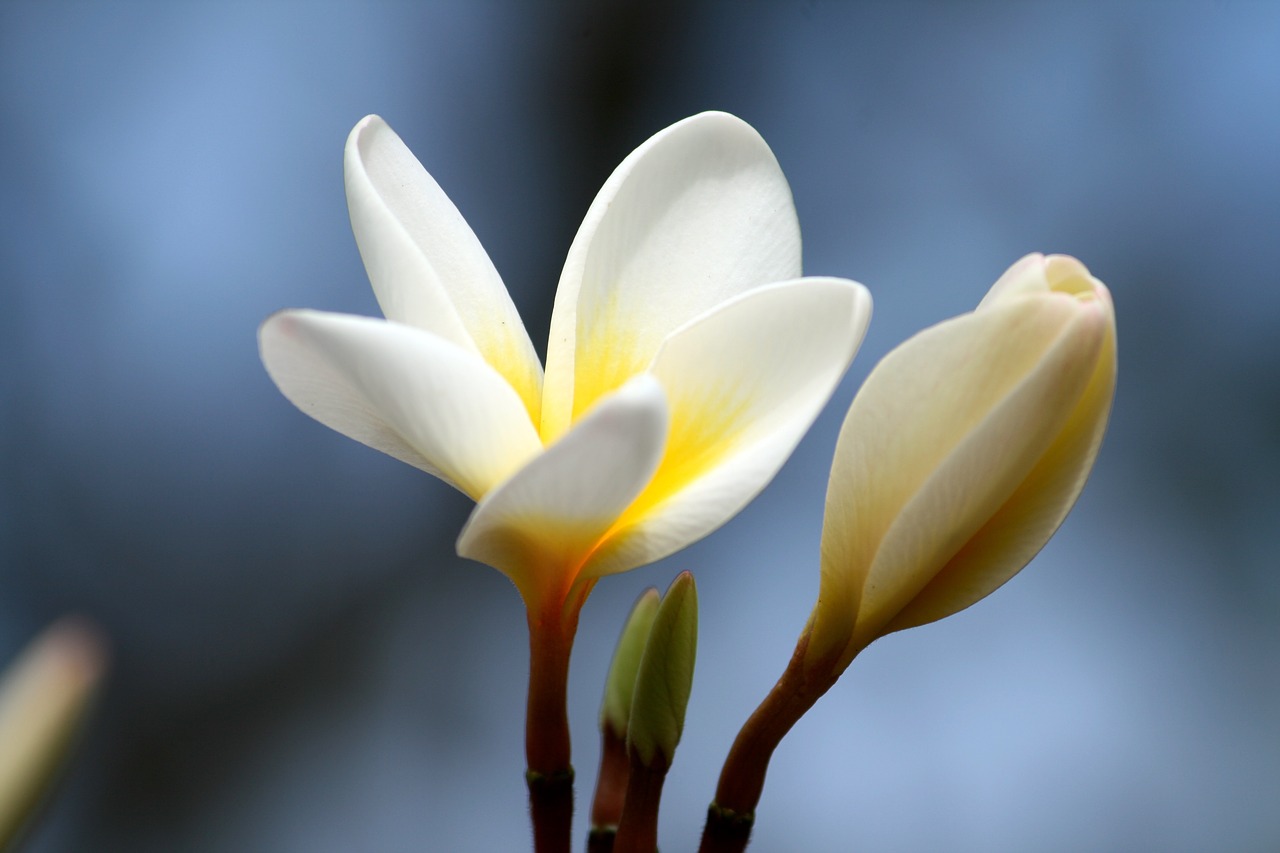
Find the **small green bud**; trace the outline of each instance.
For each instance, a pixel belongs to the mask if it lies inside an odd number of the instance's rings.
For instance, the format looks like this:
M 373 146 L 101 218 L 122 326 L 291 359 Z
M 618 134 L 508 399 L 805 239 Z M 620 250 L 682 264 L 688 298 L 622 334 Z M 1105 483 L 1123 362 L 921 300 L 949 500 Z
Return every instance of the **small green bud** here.
M 697 595 L 694 580 L 690 572 L 683 572 L 672 583 L 658 608 L 639 666 L 631 708 L 628 741 L 631 752 L 646 766 L 653 766 L 660 753 L 665 765 L 669 766 L 680 738 L 692 684 L 697 644 Z
M 637 674 L 647 639 L 659 608 L 660 597 L 656 588 L 649 588 L 643 592 L 634 605 L 618 641 L 607 677 L 604 696 L 600 713 L 600 726 L 603 731 L 607 726 L 620 738 L 626 738 Z

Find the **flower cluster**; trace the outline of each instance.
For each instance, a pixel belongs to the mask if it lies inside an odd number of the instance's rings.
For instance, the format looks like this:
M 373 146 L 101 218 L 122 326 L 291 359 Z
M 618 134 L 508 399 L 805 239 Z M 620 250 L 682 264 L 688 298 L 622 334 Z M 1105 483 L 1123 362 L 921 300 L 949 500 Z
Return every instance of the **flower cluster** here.
M 556 295 L 544 368 L 493 264 L 455 206 L 392 130 L 377 116 L 361 120 L 346 142 L 345 173 L 352 227 L 385 320 L 295 309 L 276 313 L 260 329 L 261 358 L 275 384 L 296 407 L 329 427 L 436 476 L 477 501 L 457 541 L 457 552 L 502 571 L 515 584 L 528 610 L 530 662 L 526 755 L 535 847 L 540 851 L 569 850 L 573 781 L 564 694 L 579 611 L 597 580 L 665 557 L 723 525 L 770 481 L 828 400 L 862 341 L 872 306 L 865 287 L 846 279 L 801 276 L 799 225 L 788 186 L 770 149 L 749 125 L 713 111 L 688 118 L 656 134 L 623 161 L 594 200 L 568 252 Z M 1116 374 L 1115 319 L 1108 290 L 1073 258 L 1029 254 L 1002 276 L 976 310 L 923 331 L 888 354 L 871 373 L 850 407 L 835 450 L 823 526 L 819 598 L 780 682 L 743 727 L 724 767 L 702 843 L 705 853 L 745 848 L 769 758 L 781 739 L 867 645 L 888 633 L 940 619 L 985 597 L 1028 563 L 1063 521 L 1088 477 L 1106 425 Z M 603 747 L 590 850 L 653 851 L 662 781 L 681 733 L 695 657 L 697 596 L 687 573 L 665 595 L 643 595 L 622 636 L 601 713 Z

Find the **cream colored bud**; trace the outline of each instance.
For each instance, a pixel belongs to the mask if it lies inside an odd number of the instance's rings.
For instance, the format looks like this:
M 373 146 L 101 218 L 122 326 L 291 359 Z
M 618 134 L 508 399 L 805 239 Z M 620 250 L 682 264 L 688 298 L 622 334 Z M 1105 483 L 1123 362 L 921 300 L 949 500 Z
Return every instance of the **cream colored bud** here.
M 692 574 L 683 571 L 673 582 L 661 601 L 647 641 L 637 675 L 628 728 L 629 749 L 646 766 L 652 767 L 659 757 L 669 766 L 680 738 L 691 689 L 696 655 L 698 613 L 696 588 Z
M 1115 315 L 1108 289 L 1072 257 L 1031 255 L 1018 262 L 998 281 L 976 311 L 927 328 L 892 351 L 876 366 L 855 398 L 839 436 L 828 489 L 823 535 L 820 597 L 810 622 L 807 660 L 832 660 L 839 669 L 877 636 L 943 618 L 973 604 L 1003 584 L 1029 562 L 1061 524 L 1079 494 L 1096 457 L 1110 410 L 1116 375 Z

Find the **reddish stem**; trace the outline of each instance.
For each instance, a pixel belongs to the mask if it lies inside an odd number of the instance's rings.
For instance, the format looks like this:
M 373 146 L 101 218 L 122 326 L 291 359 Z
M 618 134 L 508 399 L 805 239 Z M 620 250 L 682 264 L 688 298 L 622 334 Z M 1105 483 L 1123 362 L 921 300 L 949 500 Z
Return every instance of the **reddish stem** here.
M 592 829 L 615 829 L 621 817 L 628 782 L 629 766 L 625 737 L 618 734 L 607 722 L 602 726 L 601 749 L 601 759 L 591 814 Z
M 742 853 L 749 841 L 755 810 L 761 796 L 769 761 L 780 741 L 794 725 L 835 682 L 839 673 L 831 673 L 829 661 L 805 664 L 807 637 L 802 637 L 788 666 L 774 687 L 741 729 L 727 757 L 720 776 L 715 800 L 709 808 L 699 853 Z
M 571 590 L 567 596 L 551 597 L 550 602 L 529 609 L 530 665 L 526 723 L 527 779 L 535 853 L 569 853 L 571 846 L 574 771 L 571 762 L 571 743 L 566 703 L 569 661 L 580 610 L 591 587 L 589 583 Z
M 645 765 L 633 750 L 630 755 L 630 771 L 622 814 L 613 847 L 613 853 L 656 853 L 659 809 L 661 794 L 668 768 L 667 761 L 659 754 L 655 755 L 652 765 Z

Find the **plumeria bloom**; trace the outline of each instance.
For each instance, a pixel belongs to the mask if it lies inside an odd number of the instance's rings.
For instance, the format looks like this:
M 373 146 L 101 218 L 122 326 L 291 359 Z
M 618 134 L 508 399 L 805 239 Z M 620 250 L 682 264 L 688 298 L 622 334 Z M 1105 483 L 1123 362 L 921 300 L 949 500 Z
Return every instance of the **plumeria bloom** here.
M 345 156 L 346 189 L 354 234 L 386 321 L 306 310 L 276 313 L 260 329 L 260 350 L 267 371 L 287 398 L 317 421 L 434 475 L 478 501 L 457 542 L 458 553 L 502 570 L 520 590 L 529 616 L 530 672 L 525 743 L 536 850 L 568 851 L 572 821 L 572 771 L 565 695 L 569 657 L 580 608 L 596 579 L 659 559 L 711 532 L 739 511 L 776 473 L 825 403 L 857 350 L 870 315 L 870 298 L 859 284 L 834 278 L 800 278 L 800 236 L 789 188 L 770 150 L 750 126 L 724 113 L 703 113 L 661 131 L 624 160 L 593 202 L 569 250 L 555 298 L 545 372 L 497 271 L 456 208 L 391 129 L 377 116 L 361 120 L 348 139 Z
M 773 476 L 826 402 L 861 341 L 871 309 L 866 289 L 850 281 L 800 276 L 800 236 L 789 188 L 770 150 L 751 127 L 727 113 L 702 113 L 661 131 L 626 158 L 600 191 L 569 250 L 555 299 L 545 372 L 496 269 L 459 212 L 393 131 L 376 115 L 362 120 L 349 136 L 344 157 L 352 229 L 386 321 L 307 310 L 280 311 L 260 328 L 261 356 L 271 377 L 290 402 L 331 428 L 435 475 L 478 501 L 458 541 L 458 552 L 505 572 L 533 611 L 560 606 L 575 584 L 657 560 L 709 533 L 741 509 Z

